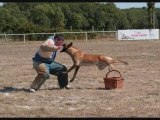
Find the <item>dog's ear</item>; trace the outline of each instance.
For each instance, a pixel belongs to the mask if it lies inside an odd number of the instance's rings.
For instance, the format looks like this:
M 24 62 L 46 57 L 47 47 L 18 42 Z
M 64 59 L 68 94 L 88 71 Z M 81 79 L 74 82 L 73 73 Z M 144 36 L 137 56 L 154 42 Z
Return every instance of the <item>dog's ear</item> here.
M 72 43 L 68 44 L 68 48 L 72 46 L 73 43 L 71 42 Z

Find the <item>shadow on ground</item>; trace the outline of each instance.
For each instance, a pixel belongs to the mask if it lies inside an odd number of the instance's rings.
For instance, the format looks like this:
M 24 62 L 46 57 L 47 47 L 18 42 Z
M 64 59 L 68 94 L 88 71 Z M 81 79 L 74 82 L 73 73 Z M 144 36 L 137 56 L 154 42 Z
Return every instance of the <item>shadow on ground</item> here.
M 2 89 L 0 89 L 0 93 L 9 93 L 15 91 L 20 91 L 29 92 L 29 89 L 23 88 L 18 88 L 14 87 L 10 86 L 12 87 L 6 87 L 6 86 Z
M 10 87 L 5 86 L 5 87 L 2 88 L 4 89 L 0 89 L 0 93 L 4 93 L 17 92 L 15 91 L 19 92 L 23 91 L 24 92 L 30 92 L 29 89 L 23 87 L 19 88 L 14 87 L 12 86 L 8 86 Z M 51 87 L 53 88 L 45 88 L 39 90 L 60 90 L 62 89 Z M 79 90 L 83 89 L 84 91 L 84 88 L 75 88 L 71 88 L 70 90 L 75 89 L 79 89 Z M 106 90 L 103 88 L 97 88 L 94 90 Z M 90 90 L 88 89 L 94 89 L 92 88 L 85 88 L 86 89 Z

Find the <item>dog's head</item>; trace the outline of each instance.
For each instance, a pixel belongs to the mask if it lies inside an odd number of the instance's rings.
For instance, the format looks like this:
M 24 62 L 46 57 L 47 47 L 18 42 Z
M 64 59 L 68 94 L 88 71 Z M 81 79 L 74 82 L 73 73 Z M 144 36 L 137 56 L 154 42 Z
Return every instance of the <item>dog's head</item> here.
M 66 52 L 68 48 L 70 48 L 71 47 L 73 43 L 72 42 L 70 43 L 69 44 L 65 43 L 62 45 L 63 47 L 61 51 L 59 52 Z

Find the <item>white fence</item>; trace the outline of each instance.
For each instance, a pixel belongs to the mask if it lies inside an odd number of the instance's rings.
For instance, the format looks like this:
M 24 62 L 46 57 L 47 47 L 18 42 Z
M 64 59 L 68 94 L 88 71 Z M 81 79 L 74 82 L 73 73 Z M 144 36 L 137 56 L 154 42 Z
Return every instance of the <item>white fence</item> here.
M 39 36 L 40 39 L 42 35 L 44 37 L 41 39 L 45 40 L 49 35 L 53 35 L 60 34 L 64 36 L 68 34 L 73 34 L 71 35 L 75 34 L 74 37 L 75 38 L 70 39 L 70 40 L 74 39 L 72 40 L 79 40 L 78 35 L 79 34 L 81 34 L 81 38 L 83 39 L 80 39 L 86 42 L 91 39 L 92 41 L 92 39 L 103 40 L 118 40 L 119 35 L 118 33 L 119 29 L 118 31 L 89 31 L 85 32 L 87 31 L 83 32 L 85 31 L 81 32 L 83 31 L 79 32 L 63 32 L 47 33 L 33 33 L 17 34 L 0 34 L 0 42 L 4 42 L 19 41 L 25 43 L 27 42 L 25 41 L 32 41 L 28 38 L 31 36 Z M 90 38 L 91 34 L 96 34 L 96 37 L 95 38 L 91 38 L 91 36 Z M 159 32 L 158 32 L 158 36 L 159 35 Z M 19 38 L 18 39 L 18 40 L 15 39 Z M 159 31 L 159 29 L 157 30 Z M 159 40 L 159 36 L 158 37 Z M 140 38 L 139 40 L 141 40 Z
M 22 41 L 25 43 L 28 39 L 28 36 L 35 35 L 48 35 L 46 36 L 50 35 L 61 34 L 63 35 L 68 34 L 83 34 L 84 38 L 83 36 L 83 39 L 86 43 L 89 39 L 88 38 L 89 34 L 94 34 L 92 33 L 100 34 L 98 35 L 104 38 L 109 39 L 109 38 L 112 39 L 117 39 L 117 31 L 89 31 L 85 32 L 63 32 L 47 33 L 34 33 L 18 34 L 0 34 L 0 41 L 3 42 L 1 41 L 6 42 L 8 42 L 13 40 L 14 36 L 19 36 L 17 37 L 21 39 L 19 41 L 23 42 Z M 44 40 L 46 39 L 45 37 Z

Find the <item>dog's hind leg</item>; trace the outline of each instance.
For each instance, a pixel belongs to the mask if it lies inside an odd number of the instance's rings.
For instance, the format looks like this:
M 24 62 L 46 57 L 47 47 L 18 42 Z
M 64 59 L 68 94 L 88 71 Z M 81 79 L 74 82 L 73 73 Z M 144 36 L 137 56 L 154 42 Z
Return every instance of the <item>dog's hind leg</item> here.
M 74 74 L 71 80 L 70 79 L 70 83 L 71 81 L 72 83 L 75 78 L 80 67 L 81 66 L 77 66 L 75 69 Z
M 74 65 L 72 65 L 67 71 L 67 73 L 71 71 L 78 66 Z
M 113 64 L 109 64 L 108 66 L 108 70 L 111 71 L 112 70 L 116 70 L 116 68 Z

